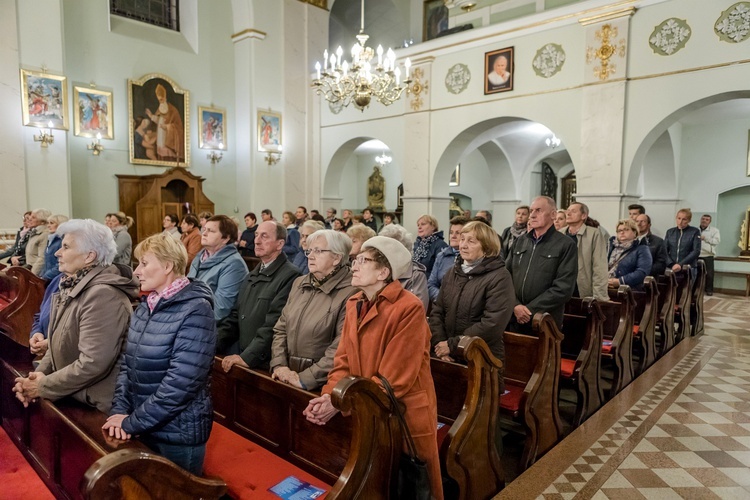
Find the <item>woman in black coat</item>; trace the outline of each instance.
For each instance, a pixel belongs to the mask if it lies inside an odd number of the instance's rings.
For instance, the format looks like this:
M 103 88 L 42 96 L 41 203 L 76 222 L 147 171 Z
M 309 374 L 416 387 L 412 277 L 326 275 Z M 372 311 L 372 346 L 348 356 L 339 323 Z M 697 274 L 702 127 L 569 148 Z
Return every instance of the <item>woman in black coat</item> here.
M 515 302 L 515 295 L 511 277 L 500 254 L 500 242 L 491 227 L 482 222 L 472 221 L 464 226 L 460 234 L 459 256 L 454 267 L 444 276 L 437 299 L 433 306 L 429 321 L 432 334 L 431 345 L 435 356 L 446 361 L 454 361 L 457 346 L 462 336 L 478 336 L 484 340 L 494 355 L 504 363 L 504 352 L 503 333 L 510 320 Z
M 186 249 L 169 235 L 158 234 L 145 239 L 134 249 L 139 264 L 134 274 L 139 278 L 142 290 L 151 292 L 132 315 L 124 358 L 117 381 L 110 417 L 103 427 L 113 438 L 128 439 L 134 435 L 157 452 L 192 473 L 201 475 L 206 445 L 212 425 L 212 406 L 209 389 L 209 376 L 216 345 L 216 332 L 211 289 L 202 282 L 190 280 L 183 275 L 187 260 Z

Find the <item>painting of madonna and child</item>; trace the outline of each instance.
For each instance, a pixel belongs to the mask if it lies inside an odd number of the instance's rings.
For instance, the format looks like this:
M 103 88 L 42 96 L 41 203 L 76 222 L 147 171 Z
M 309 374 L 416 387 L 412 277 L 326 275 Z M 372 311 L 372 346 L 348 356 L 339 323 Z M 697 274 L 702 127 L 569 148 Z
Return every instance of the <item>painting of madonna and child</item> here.
M 152 165 L 189 166 L 189 92 L 180 88 L 176 83 L 164 75 L 150 74 L 138 80 L 128 80 L 129 102 L 130 133 L 129 142 L 131 163 Z

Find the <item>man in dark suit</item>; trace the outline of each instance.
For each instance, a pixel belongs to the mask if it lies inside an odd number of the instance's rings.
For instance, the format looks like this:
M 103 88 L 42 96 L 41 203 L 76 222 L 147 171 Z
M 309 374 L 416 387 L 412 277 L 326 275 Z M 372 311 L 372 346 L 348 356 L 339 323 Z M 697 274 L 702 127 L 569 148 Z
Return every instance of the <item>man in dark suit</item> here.
M 639 244 L 648 246 L 651 253 L 653 262 L 650 275 L 655 277 L 663 274 L 666 268 L 667 257 L 665 244 L 663 239 L 651 233 L 651 221 L 649 216 L 645 214 L 640 214 L 635 219 L 639 232 Z

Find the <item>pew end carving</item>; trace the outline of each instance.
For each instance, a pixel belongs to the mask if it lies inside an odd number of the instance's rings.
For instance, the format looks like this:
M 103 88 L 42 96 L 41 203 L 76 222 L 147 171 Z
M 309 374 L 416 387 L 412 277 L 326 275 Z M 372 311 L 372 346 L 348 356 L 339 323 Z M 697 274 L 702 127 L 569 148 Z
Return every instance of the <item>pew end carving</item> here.
M 220 480 L 194 476 L 163 457 L 136 449 L 131 448 L 116 451 L 108 454 L 97 460 L 86 472 L 81 481 L 80 489 L 85 499 L 90 500 L 112 499 L 133 500 L 168 498 L 172 500 L 188 500 L 196 498 L 213 499 L 221 498 L 227 491 L 226 484 Z
M 676 272 L 675 275 L 677 281 L 676 302 L 673 317 L 677 326 L 675 332 L 675 345 L 691 334 L 691 318 L 690 309 L 692 297 L 692 287 L 693 283 L 691 266 L 685 265 L 681 270 Z
M 675 333 L 674 312 L 676 303 L 677 291 L 677 283 L 676 276 L 671 270 L 667 269 L 664 274 L 657 278 L 659 304 L 658 309 L 657 330 L 660 334 L 660 342 L 657 351 L 657 357 L 661 357 L 674 347 L 675 343 Z
M 612 361 L 614 368 L 614 376 L 611 388 L 606 399 L 611 399 L 623 389 L 632 381 L 634 376 L 633 365 L 633 332 L 635 300 L 629 286 L 621 284 L 617 290 L 609 289 L 611 302 L 602 302 L 601 307 L 605 317 L 603 336 L 605 341 L 611 342 L 609 349 L 603 348 L 603 357 Z
M 29 336 L 33 321 L 33 314 L 38 311 L 42 301 L 45 289 L 45 282 L 23 267 L 11 266 L 0 272 L 0 303 L 5 302 L 0 308 L 0 329 L 17 343 L 25 347 L 29 347 Z
M 633 291 L 633 296 L 635 300 L 635 319 L 637 323 L 637 331 L 634 335 L 634 341 L 638 348 L 640 359 L 637 371 L 635 369 L 635 376 L 640 375 L 654 363 L 656 359 L 656 325 L 658 317 L 658 299 L 659 293 L 657 284 L 655 278 L 647 276 L 644 281 L 644 292 Z
M 705 292 L 705 288 L 707 276 L 706 263 L 700 258 L 697 265 L 697 277 L 692 289 L 690 308 L 691 332 L 691 336 L 698 336 L 704 334 L 704 308 L 703 304 Z

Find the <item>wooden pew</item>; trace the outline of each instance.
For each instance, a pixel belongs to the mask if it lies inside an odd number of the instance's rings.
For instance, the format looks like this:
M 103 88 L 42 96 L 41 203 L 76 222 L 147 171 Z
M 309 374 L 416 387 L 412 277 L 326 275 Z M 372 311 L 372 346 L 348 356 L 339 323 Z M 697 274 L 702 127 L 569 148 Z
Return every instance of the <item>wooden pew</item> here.
M 504 332 L 504 340 L 506 352 L 505 387 L 508 392 L 500 398 L 500 414 L 510 418 L 521 425 L 526 436 L 524 448 L 519 466 L 520 471 L 525 470 L 560 441 L 563 431 L 559 414 L 558 398 L 561 358 L 561 344 L 563 336 L 552 317 L 546 313 L 536 313 L 532 320 L 533 336 L 508 332 Z
M 674 320 L 677 326 L 675 333 L 675 345 L 691 334 L 690 307 L 692 295 L 692 277 L 691 266 L 687 265 L 680 270 L 676 272 L 677 286 L 676 301 L 674 313 Z
M 582 299 L 574 297 L 566 305 L 562 331 L 564 336 L 561 346 L 561 383 L 573 388 L 577 394 L 576 409 L 573 426 L 577 427 L 601 407 L 604 401 L 604 396 L 600 382 L 604 315 L 597 301 L 591 297 Z
M 657 358 L 662 356 L 675 346 L 675 332 L 674 315 L 677 293 L 677 282 L 674 273 L 668 269 L 664 275 L 657 277 L 658 293 L 658 313 L 656 326 L 657 330 L 660 334 L 660 342 L 658 343 L 656 352 Z
M 634 351 L 638 351 L 640 358 L 637 368 L 634 365 L 634 371 L 635 377 L 639 375 L 651 366 L 656 361 L 656 343 L 655 334 L 658 315 L 658 299 L 659 293 L 656 281 L 653 277 L 647 276 L 644 281 L 644 292 L 633 291 L 633 296 L 635 304 Z
M 495 445 L 499 395 L 499 378 L 502 367 L 501 361 L 494 357 L 482 338 L 466 336 L 458 344 L 458 356 L 466 365 L 442 361 L 435 358 L 431 358 L 431 371 L 436 390 L 438 410 L 438 421 L 451 426 L 440 447 L 441 467 L 444 473 L 456 482 L 459 499 L 463 500 L 491 498 L 503 488 L 505 483 L 503 467 Z M 446 499 L 451 495 L 446 491 Z
M 137 454 L 141 459 L 122 481 L 138 484 L 141 492 L 145 492 L 152 498 L 166 498 L 160 491 L 185 491 L 208 498 L 219 498 L 226 490 L 224 482 L 193 476 L 167 460 L 153 455 L 148 448 L 136 441 L 120 442 L 108 439 L 101 429 L 107 417 L 101 412 L 70 399 L 65 399 L 55 403 L 42 399 L 24 408 L 11 391 L 15 378 L 32 370 L 31 359 L 28 348 L 15 342 L 5 331 L 0 336 L 0 416 L 4 429 L 56 498 L 120 498 L 104 496 L 91 497 L 80 489 L 81 481 L 90 466 L 120 448 L 128 454 Z M 149 476 L 154 461 L 159 462 L 158 477 Z M 97 482 L 95 477 L 90 487 L 94 488 Z M 142 493 L 139 498 L 149 498 Z
M 12 266 L 0 272 L 0 329 L 13 337 L 15 341 L 22 345 L 29 346 L 29 336 L 33 321 L 33 315 L 39 310 L 45 290 L 45 282 L 23 267 Z
M 706 277 L 706 266 L 704 261 L 699 259 L 697 275 L 692 291 L 690 308 L 691 330 L 691 335 L 696 336 L 704 334 L 704 317 L 703 304 L 705 291 Z
M 610 297 L 614 296 L 617 301 L 601 302 L 600 306 L 605 317 L 603 329 L 603 340 L 602 355 L 605 360 L 610 360 L 614 369 L 614 375 L 610 391 L 606 393 L 607 399 L 611 399 L 629 384 L 633 379 L 633 351 L 632 347 L 633 339 L 634 309 L 635 302 L 630 287 L 626 285 L 620 285 L 619 289 L 610 291 Z

